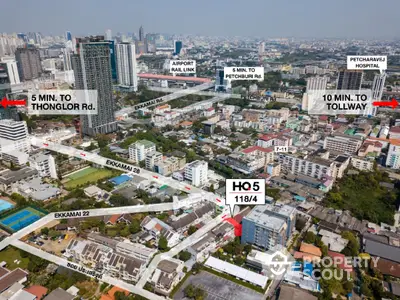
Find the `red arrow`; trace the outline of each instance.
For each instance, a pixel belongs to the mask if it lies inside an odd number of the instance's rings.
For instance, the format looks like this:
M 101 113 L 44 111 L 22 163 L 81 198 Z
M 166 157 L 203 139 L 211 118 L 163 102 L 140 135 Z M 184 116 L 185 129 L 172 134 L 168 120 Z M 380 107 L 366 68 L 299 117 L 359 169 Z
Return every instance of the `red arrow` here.
M 192 189 L 191 188 L 187 186 L 185 188 L 188 190 Z
M 44 143 L 43 144 L 44 146 L 48 147 L 49 145 L 50 144 Z
M 398 106 L 398 101 L 394 98 L 393 97 L 391 101 L 379 101 L 373 102 L 373 106 L 387 106 L 391 107 L 390 106 L 394 109 Z
M 5 96 L 1 101 L 0 105 L 6 108 L 9 106 L 26 106 L 26 100 L 8 100 Z
M 86 154 L 82 153 L 79 154 L 82 156 L 86 156 Z
M 154 178 L 158 179 L 160 177 L 153 175 L 153 179 Z
M 223 215 L 222 217 L 223 219 L 228 215 Z
M 221 202 L 221 200 L 217 198 L 216 199 L 217 202 Z

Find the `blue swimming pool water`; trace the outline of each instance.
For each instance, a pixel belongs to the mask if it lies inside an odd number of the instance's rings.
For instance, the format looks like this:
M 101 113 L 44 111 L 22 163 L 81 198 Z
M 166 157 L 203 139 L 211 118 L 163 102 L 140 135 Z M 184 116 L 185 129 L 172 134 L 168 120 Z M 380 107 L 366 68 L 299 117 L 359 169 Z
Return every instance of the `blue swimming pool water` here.
M 14 205 L 2 199 L 0 199 L 0 212 L 11 208 L 15 206 Z

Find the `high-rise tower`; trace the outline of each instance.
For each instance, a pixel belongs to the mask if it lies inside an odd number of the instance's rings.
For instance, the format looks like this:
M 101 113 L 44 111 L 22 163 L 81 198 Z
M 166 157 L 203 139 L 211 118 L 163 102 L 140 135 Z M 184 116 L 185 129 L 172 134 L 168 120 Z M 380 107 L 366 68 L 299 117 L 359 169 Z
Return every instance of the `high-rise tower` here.
M 77 54 L 73 55 L 71 61 L 74 72 L 76 89 L 98 90 L 98 115 L 81 115 L 81 126 L 82 134 L 93 136 L 97 134 L 105 134 L 113 132 L 117 129 L 117 124 L 114 115 L 114 106 L 112 90 L 112 75 L 110 57 L 110 51 L 109 42 L 104 40 L 104 36 L 95 36 L 97 37 L 76 38 L 77 48 Z

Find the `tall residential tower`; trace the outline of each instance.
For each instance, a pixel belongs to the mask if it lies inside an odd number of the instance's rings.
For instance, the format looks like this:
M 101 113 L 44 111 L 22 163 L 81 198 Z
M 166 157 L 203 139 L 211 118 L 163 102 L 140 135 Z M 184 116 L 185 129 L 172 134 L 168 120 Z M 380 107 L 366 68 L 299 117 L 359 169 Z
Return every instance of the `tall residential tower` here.
M 121 43 L 116 45 L 116 51 L 117 71 L 118 85 L 125 86 L 130 88 L 134 91 L 137 91 L 138 86 L 137 71 L 136 58 L 135 45 L 130 43 Z
M 112 74 L 110 58 L 110 51 L 109 42 L 104 40 L 104 36 L 98 36 L 94 37 L 77 38 L 77 54 L 73 55 L 71 61 L 74 72 L 76 89 L 81 90 L 98 90 L 98 115 L 81 115 L 81 128 L 82 134 L 93 136 L 97 134 L 105 134 L 113 132 L 117 130 L 117 123 L 114 116 L 114 109 L 112 82 Z

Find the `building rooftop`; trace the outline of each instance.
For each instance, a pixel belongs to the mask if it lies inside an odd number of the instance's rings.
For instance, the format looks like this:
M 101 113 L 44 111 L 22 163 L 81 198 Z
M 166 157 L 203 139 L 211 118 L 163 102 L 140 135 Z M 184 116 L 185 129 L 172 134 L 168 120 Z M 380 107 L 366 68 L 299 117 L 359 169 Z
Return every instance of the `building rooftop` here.
M 36 169 L 29 167 L 24 167 L 24 168 L 14 171 L 8 169 L 1 172 L 0 173 L 0 183 L 7 185 L 9 185 L 16 182 L 38 174 L 38 172 Z
M 299 288 L 292 286 L 284 284 L 282 284 L 280 288 L 279 298 L 278 296 L 277 300 L 294 300 L 298 299 L 305 300 L 317 300 L 318 298 L 307 292 Z
M 365 252 L 370 254 L 371 255 L 386 259 L 395 262 L 400 263 L 400 247 L 397 247 L 377 242 L 377 241 L 366 239 L 365 242 Z
M 267 228 L 276 232 L 280 232 L 284 227 L 285 229 L 286 224 L 285 220 L 276 216 L 270 215 L 265 213 L 264 204 L 263 206 L 259 205 L 258 205 L 243 219 L 251 221 L 253 222 L 260 226 Z
M 13 285 L 13 284 L 18 282 L 24 278 L 28 276 L 28 273 L 19 268 L 18 268 L 7 274 L 0 279 L 0 293 L 4 291 Z
M 58 289 L 53 290 L 49 295 L 44 298 L 44 300 L 70 300 L 74 299 L 74 296 L 70 294 L 64 290 L 60 288 L 56 288 Z

